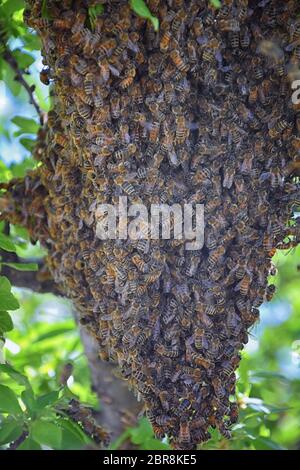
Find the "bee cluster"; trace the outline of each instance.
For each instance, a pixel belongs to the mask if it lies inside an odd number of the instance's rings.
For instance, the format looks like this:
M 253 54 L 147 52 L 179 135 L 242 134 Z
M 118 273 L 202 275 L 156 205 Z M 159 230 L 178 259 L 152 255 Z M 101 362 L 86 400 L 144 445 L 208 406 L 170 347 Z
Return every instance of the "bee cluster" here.
M 47 261 L 55 280 L 74 301 L 84 323 L 98 340 L 101 360 L 117 361 L 124 379 L 144 401 L 147 415 L 158 438 L 168 435 L 173 448 L 190 449 L 209 438 L 209 427 L 218 428 L 223 436 L 230 437 L 230 425 L 237 421 L 238 407 L 230 398 L 235 392 L 235 371 L 241 359 L 240 351 L 248 340 L 248 330 L 258 319 L 261 302 L 272 299 L 274 287 L 268 284 L 268 275 L 274 273 L 271 258 L 276 248 L 295 246 L 300 240 L 299 220 L 292 218 L 293 208 L 300 204 L 300 193 L 295 171 L 299 168 L 300 116 L 291 99 L 290 83 L 298 74 L 300 55 L 300 33 L 299 6 L 296 0 L 286 1 L 223 0 L 221 9 L 215 9 L 205 0 L 150 0 L 145 3 L 160 22 L 159 32 L 155 32 L 151 23 L 133 13 L 126 1 L 48 0 L 48 16 L 42 15 L 42 0 L 30 0 L 24 14 L 27 24 L 38 32 L 42 40 L 45 67 L 41 77 L 45 83 L 53 82 L 53 109 L 49 112 L 45 142 L 36 148 L 36 156 L 43 162 L 38 170 L 47 225 L 38 236 L 49 249 Z M 130 203 L 152 204 L 201 203 L 205 205 L 205 246 L 199 251 L 186 251 L 184 240 L 99 240 L 96 236 L 96 207 L 103 203 L 117 204 L 121 195 L 127 196 Z M 87 8 L 104 3 L 104 11 L 91 24 Z

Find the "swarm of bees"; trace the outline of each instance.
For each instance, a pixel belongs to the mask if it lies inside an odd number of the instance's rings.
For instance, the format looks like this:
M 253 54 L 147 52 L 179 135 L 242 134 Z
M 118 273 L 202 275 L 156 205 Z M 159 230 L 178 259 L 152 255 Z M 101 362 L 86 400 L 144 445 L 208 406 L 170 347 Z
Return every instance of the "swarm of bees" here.
M 291 101 L 290 82 L 300 62 L 300 38 L 299 1 L 223 0 L 221 9 L 215 9 L 205 0 L 148 0 L 147 6 L 160 20 L 159 33 L 154 31 L 152 25 L 131 10 L 126 0 L 93 2 L 81 0 L 48 0 L 48 18 L 42 17 L 42 0 L 30 0 L 24 14 L 27 24 L 36 30 L 42 39 L 44 63 L 42 79 L 52 84 L 54 108 L 49 112 L 46 134 L 37 146 L 36 157 L 43 163 L 25 190 L 37 195 L 38 209 L 43 202 L 43 210 L 26 219 L 34 236 L 42 241 L 49 251 L 47 262 L 54 278 L 66 294 L 72 298 L 81 316 L 81 321 L 97 338 L 101 360 L 117 361 L 123 377 L 145 404 L 146 413 L 158 438 L 168 437 L 173 448 L 191 449 L 210 438 L 209 427 L 217 428 L 225 438 L 230 438 L 230 426 L 237 421 L 237 406 L 230 398 L 235 392 L 235 371 L 241 359 L 240 352 L 247 341 L 249 329 L 259 318 L 259 306 L 274 295 L 274 287 L 268 284 L 268 276 L 275 272 L 271 259 L 277 248 L 292 248 L 300 241 L 299 219 L 292 215 L 300 201 L 300 184 L 293 168 L 299 168 L 300 141 L 297 132 L 299 107 Z M 96 206 L 101 203 L 116 203 L 121 195 L 127 196 L 131 204 L 198 202 L 205 205 L 205 246 L 199 251 L 187 251 L 181 240 L 99 240 L 96 236 Z M 104 10 L 91 27 L 88 14 L 89 4 L 104 3 Z M 19 223 L 24 217 L 24 209 L 19 209 Z

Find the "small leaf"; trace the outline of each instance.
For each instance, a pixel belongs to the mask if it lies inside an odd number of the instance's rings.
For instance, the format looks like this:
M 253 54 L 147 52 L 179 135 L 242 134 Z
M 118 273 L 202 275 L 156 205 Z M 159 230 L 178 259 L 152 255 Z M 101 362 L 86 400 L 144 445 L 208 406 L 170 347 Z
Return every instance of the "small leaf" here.
M 57 391 L 52 391 L 48 393 L 41 396 L 37 398 L 36 403 L 37 408 L 42 409 L 47 406 L 56 403 L 59 398 L 59 392 Z
M 130 430 L 132 444 L 143 444 L 147 438 L 154 438 L 153 435 L 153 431 L 150 424 L 148 420 L 144 418 L 143 417 L 140 421 L 138 426 Z
M 51 14 L 47 4 L 47 0 L 42 0 L 42 7 L 41 12 L 42 14 L 42 18 L 49 19 L 51 19 Z
M 21 398 L 27 409 L 31 415 L 34 413 L 36 406 L 35 407 L 36 403 L 35 398 L 32 390 L 30 389 L 26 389 L 28 390 L 24 390 L 21 394 Z
M 62 432 L 61 428 L 57 425 L 51 422 L 42 420 L 38 420 L 33 422 L 31 430 L 33 439 L 40 444 L 46 445 L 54 449 L 60 449 L 62 440 Z
M 23 9 L 25 7 L 25 3 L 24 0 L 14 0 L 12 1 L 6 1 L 2 6 L 2 7 L 7 15 L 11 15 L 16 11 Z
M 138 16 L 142 17 L 151 21 L 153 25 L 155 31 L 158 31 L 159 27 L 159 19 L 152 15 L 149 9 L 145 3 L 144 0 L 130 0 L 130 5 L 133 10 Z
M 22 374 L 17 371 L 8 364 L 0 364 L 0 372 L 8 374 L 11 378 L 17 382 L 18 384 L 26 386 L 28 388 L 30 388 L 30 385 L 28 379 Z
M 16 310 L 20 307 L 19 303 L 15 297 L 14 296 L 14 295 L 8 292 L 0 292 L 0 310 Z
M 220 0 L 210 0 L 210 3 L 213 7 L 218 9 L 221 8 L 222 5 Z
M 18 448 L 17 450 L 41 450 L 41 446 L 29 436 L 24 440 L 24 441 Z
M 0 311 L 0 331 L 3 332 L 7 332 L 12 330 L 14 326 L 13 323 L 13 322 L 9 314 L 5 311 Z
M 7 85 L 14 96 L 18 96 L 22 88 L 20 82 L 16 81 L 15 78 L 15 74 L 13 70 L 11 69 L 9 65 L 4 62 L 1 63 L 2 73 L 2 78 L 5 84 Z
M 17 398 L 14 392 L 8 387 L 4 385 L 0 384 L 0 411 L 2 412 L 9 413 L 13 415 L 16 415 L 23 412 L 20 406 Z
M 29 67 L 35 62 L 35 58 L 33 57 L 29 54 L 24 52 L 17 49 L 13 51 L 13 55 L 17 61 L 18 65 L 21 69 L 25 69 Z
M 34 119 L 27 118 L 20 116 L 15 116 L 15 117 L 11 119 L 11 122 L 15 124 L 17 126 L 22 130 L 22 133 L 29 133 L 36 134 L 39 128 L 39 126 Z
M 62 429 L 62 448 L 68 450 L 79 450 L 83 448 L 88 443 L 92 442 L 90 438 L 84 434 L 78 425 L 66 419 L 62 419 L 60 422 Z
M 0 276 L 0 292 L 10 292 L 11 290 L 11 285 L 9 280 L 4 276 Z
M 16 250 L 16 248 L 14 244 L 8 236 L 2 233 L 0 233 L 0 248 L 1 248 L 6 251 L 11 252 L 15 252 Z
M 97 18 L 97 16 L 100 16 L 104 11 L 104 6 L 103 4 L 99 4 L 97 5 L 91 6 L 88 8 L 88 12 L 90 23 L 92 30 L 96 29 L 95 28 L 95 22 Z
M 13 441 L 22 433 L 23 429 L 23 424 L 10 417 L 1 422 L 0 431 L 0 445 L 5 445 L 3 444 L 9 443 Z
M 41 47 L 42 47 L 41 44 L 40 38 L 35 34 L 29 34 L 25 36 L 27 37 L 22 38 L 24 42 L 24 45 L 27 50 L 36 50 L 40 51 Z
M 1 264 L 17 270 L 20 271 L 38 271 L 39 267 L 37 263 L 20 263 L 6 262 L 1 263 Z
M 33 149 L 36 143 L 36 140 L 23 137 L 25 138 L 21 138 L 19 142 L 24 148 L 30 152 L 32 152 Z
M 152 438 L 148 439 L 146 439 L 146 440 L 141 446 L 142 449 L 145 450 L 166 450 L 170 449 L 168 445 L 156 439 Z

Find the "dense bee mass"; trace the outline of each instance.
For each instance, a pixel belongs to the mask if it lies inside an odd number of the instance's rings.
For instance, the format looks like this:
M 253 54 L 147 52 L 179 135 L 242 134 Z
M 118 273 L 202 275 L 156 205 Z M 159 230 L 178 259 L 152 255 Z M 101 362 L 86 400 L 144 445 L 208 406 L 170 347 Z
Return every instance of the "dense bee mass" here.
M 151 23 L 137 16 L 124 1 L 48 1 L 48 18 L 42 17 L 42 1 L 31 0 L 25 14 L 26 22 L 39 33 L 43 43 L 44 68 L 40 76 L 44 83 L 53 82 L 53 109 L 49 114 L 46 133 L 35 153 L 42 163 L 34 177 L 28 177 L 27 191 L 36 195 L 30 210 L 20 207 L 18 219 L 31 226 L 31 234 L 42 241 L 49 251 L 47 263 L 55 279 L 65 293 L 72 298 L 84 323 L 98 340 L 101 359 L 117 361 L 124 378 L 145 403 L 146 413 L 158 438 L 168 436 L 173 448 L 190 449 L 209 438 L 209 427 L 217 427 L 224 437 L 230 437 L 230 425 L 237 421 L 238 407 L 229 397 L 235 393 L 235 371 L 240 361 L 240 351 L 248 340 L 248 330 L 258 319 L 261 302 L 272 299 L 274 287 L 268 284 L 268 275 L 275 272 L 271 260 L 276 248 L 294 247 L 300 240 L 300 223 L 292 214 L 300 201 L 299 183 L 295 175 L 299 169 L 298 108 L 292 103 L 291 81 L 298 77 L 300 38 L 299 1 L 225 0 L 217 11 L 204 0 L 148 0 L 147 5 L 160 21 L 159 33 L 155 32 Z M 96 236 L 96 208 L 99 203 L 116 203 L 123 194 L 133 204 L 201 202 L 205 205 L 205 246 L 199 251 L 186 251 L 184 240 L 121 240 L 101 241 Z M 87 6 L 104 3 L 104 11 L 91 26 Z M 14 191 L 16 200 L 20 192 L 16 184 Z

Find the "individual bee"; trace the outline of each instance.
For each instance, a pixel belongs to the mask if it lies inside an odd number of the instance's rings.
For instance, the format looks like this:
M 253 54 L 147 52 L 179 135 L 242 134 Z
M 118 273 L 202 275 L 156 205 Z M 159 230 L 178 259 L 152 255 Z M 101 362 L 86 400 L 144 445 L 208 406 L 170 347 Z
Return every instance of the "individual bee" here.
M 160 50 L 163 52 L 167 52 L 170 46 L 170 44 L 172 36 L 171 32 L 168 30 L 166 30 L 162 35 L 160 42 Z
M 178 50 L 174 49 L 170 54 L 170 57 L 172 61 L 181 73 L 187 73 L 189 69 L 189 65 L 183 60 Z
M 171 26 L 172 31 L 175 36 L 178 37 L 179 34 L 184 21 L 187 16 L 187 12 L 183 9 L 182 9 L 178 11 L 173 20 Z
M 176 143 L 179 144 L 179 145 L 184 143 L 188 137 L 189 133 L 189 130 L 186 125 L 185 117 L 183 116 L 176 116 Z
M 225 253 L 226 249 L 224 248 L 226 247 L 220 246 L 218 247 L 210 253 L 207 262 L 209 267 L 211 268 L 215 268 L 215 267 L 220 261 Z
M 180 424 L 179 436 L 179 440 L 180 444 L 184 445 L 188 445 L 190 443 L 191 439 L 189 422 L 187 421 L 181 421 Z
M 50 83 L 50 70 L 47 66 L 45 69 L 44 67 L 40 73 L 40 81 L 45 85 L 49 85 Z
M 198 327 L 195 329 L 194 338 L 194 342 L 195 348 L 199 350 L 204 348 L 203 347 L 204 343 L 205 333 L 204 329 Z
M 222 19 L 218 22 L 218 26 L 221 32 L 236 32 L 240 31 L 240 24 L 238 20 L 236 19 L 233 18 L 229 19 Z
M 243 277 L 239 284 L 239 291 L 242 296 L 246 296 L 249 290 L 251 282 L 251 275 L 248 273 L 246 273 Z
M 79 115 L 83 118 L 85 119 L 89 119 L 91 116 L 92 111 L 91 107 L 87 104 L 82 102 L 79 102 L 77 106 L 77 110 Z

